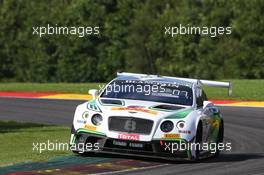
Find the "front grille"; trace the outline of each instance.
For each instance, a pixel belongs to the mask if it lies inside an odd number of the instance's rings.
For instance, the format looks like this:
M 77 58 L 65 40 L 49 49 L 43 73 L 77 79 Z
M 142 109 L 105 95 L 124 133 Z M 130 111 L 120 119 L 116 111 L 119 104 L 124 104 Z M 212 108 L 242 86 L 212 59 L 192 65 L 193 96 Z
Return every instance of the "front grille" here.
M 110 117 L 109 118 L 109 130 L 111 131 L 115 131 L 131 133 L 145 134 L 146 135 L 150 134 L 152 129 L 153 123 L 153 121 L 151 120 L 130 117 L 112 116 Z

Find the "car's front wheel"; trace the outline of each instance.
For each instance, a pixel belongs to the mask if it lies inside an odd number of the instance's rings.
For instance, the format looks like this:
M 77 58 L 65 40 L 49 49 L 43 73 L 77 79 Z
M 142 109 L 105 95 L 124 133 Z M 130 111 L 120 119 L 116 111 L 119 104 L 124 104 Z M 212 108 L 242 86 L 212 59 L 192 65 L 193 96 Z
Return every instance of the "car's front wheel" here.
M 200 147 L 202 143 L 202 124 L 200 121 L 197 127 L 196 135 L 195 140 L 195 159 L 196 161 L 200 159 Z

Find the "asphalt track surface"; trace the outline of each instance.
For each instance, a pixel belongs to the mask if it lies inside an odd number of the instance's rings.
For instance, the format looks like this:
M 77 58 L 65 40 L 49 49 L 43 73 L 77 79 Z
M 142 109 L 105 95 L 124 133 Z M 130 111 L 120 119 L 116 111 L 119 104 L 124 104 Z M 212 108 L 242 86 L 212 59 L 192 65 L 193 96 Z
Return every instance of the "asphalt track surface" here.
M 99 155 L 98 156 L 106 159 L 103 161 L 111 163 L 114 160 L 124 161 L 129 160 L 141 167 L 142 168 L 135 168 L 128 171 L 124 170 L 118 171 L 108 171 L 104 174 L 111 174 L 114 172 L 117 174 L 125 174 L 152 175 L 161 174 L 165 175 L 179 174 L 183 175 L 188 174 L 194 174 L 198 175 L 203 174 L 237 174 L 241 175 L 246 174 L 260 175 L 264 174 L 264 108 L 248 107 L 219 107 L 224 116 L 225 122 L 225 142 L 232 142 L 232 151 L 222 153 L 218 159 L 207 159 L 197 163 L 183 162 L 169 162 L 165 161 L 123 156 Z M 57 100 L 31 99 L 7 98 L 0 98 L 0 120 L 12 120 L 26 122 L 31 122 L 62 125 L 69 126 L 71 125 L 75 107 L 83 101 Z M 91 164 L 96 165 L 97 156 L 93 157 L 86 157 L 83 159 L 89 159 Z M 72 167 L 71 162 L 66 167 Z M 144 164 L 149 166 L 141 165 Z

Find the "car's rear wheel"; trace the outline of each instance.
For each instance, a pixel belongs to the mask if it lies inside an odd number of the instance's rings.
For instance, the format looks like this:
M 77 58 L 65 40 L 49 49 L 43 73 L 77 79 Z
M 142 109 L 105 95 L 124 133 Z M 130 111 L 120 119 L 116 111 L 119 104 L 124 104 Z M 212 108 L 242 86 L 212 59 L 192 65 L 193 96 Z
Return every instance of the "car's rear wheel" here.
M 223 143 L 224 135 L 224 124 L 222 120 L 219 126 L 219 130 L 216 144 L 217 144 L 216 148 L 216 152 L 214 156 L 214 157 L 218 157 L 220 153 L 220 150 L 218 148 L 219 143 Z

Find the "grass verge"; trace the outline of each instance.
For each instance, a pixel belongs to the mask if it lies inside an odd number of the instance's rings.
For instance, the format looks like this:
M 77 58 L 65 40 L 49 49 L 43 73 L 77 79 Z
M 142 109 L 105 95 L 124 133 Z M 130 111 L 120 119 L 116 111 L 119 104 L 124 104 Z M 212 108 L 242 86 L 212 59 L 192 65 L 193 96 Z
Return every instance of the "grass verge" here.
M 232 96 L 228 96 L 227 89 L 223 88 L 219 88 L 205 87 L 205 90 L 207 94 L 208 98 L 215 99 L 224 99 L 247 100 L 253 100 L 264 101 L 264 80 L 223 80 L 226 81 L 231 81 L 233 88 L 233 92 Z M 106 83 L 0 83 L 0 91 L 21 91 L 44 92 L 51 92 L 74 93 L 78 93 L 87 94 L 89 89 L 100 89 L 98 88 Z
M 47 143 L 48 141 L 56 143 L 68 143 L 70 132 L 70 128 L 66 127 L 46 125 L 29 123 L 19 123 L 11 121 L 0 121 L 0 140 L 2 140 L 2 144 L 0 144 L 0 148 L 1 152 L 0 157 L 0 166 L 10 165 L 21 162 L 42 161 L 47 160 L 52 157 L 66 154 L 70 154 L 71 152 L 66 150 L 64 151 L 44 151 L 41 153 L 35 149 L 33 152 L 33 143 Z
M 228 96 L 228 90 L 224 88 L 219 88 L 205 87 L 205 90 L 207 94 L 208 98 L 215 99 L 225 99 L 244 100 L 251 100 L 264 101 L 264 80 L 223 80 L 226 81 L 230 81 L 232 84 L 232 89 L 233 91 L 232 96 Z

